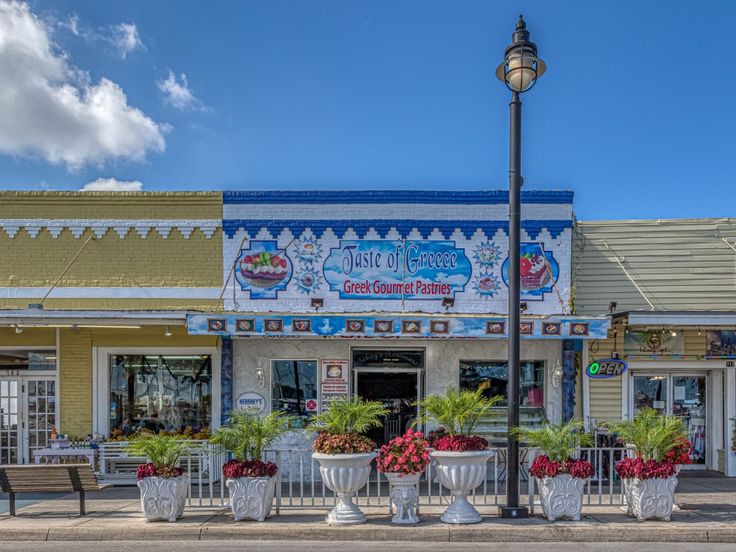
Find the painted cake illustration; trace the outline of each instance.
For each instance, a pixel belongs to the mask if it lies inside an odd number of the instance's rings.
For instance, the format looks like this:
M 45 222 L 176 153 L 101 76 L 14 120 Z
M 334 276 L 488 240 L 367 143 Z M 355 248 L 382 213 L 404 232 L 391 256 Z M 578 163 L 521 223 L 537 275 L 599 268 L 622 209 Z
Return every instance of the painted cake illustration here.
M 549 284 L 552 279 L 552 275 L 547 265 L 546 259 L 543 254 L 535 253 L 525 253 L 521 255 L 520 264 L 521 285 L 523 289 L 530 290 L 535 290 L 543 287 Z
M 243 277 L 250 285 L 262 288 L 269 288 L 279 283 L 285 279 L 288 273 L 288 264 L 285 258 L 276 253 L 262 252 L 249 255 L 245 255 L 241 261 L 240 266 L 240 270 Z

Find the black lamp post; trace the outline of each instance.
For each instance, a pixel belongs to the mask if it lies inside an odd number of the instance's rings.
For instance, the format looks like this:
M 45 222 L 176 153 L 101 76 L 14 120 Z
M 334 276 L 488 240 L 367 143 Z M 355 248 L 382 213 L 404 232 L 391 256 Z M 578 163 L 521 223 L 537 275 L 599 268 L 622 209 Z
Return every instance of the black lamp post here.
M 512 92 L 510 107 L 509 215 L 509 304 L 508 311 L 509 331 L 508 354 L 508 429 L 519 425 L 520 419 L 519 411 L 520 399 L 519 393 L 520 371 L 520 215 L 521 208 L 520 191 L 523 181 L 521 174 L 521 107 L 520 94 L 532 88 L 537 80 L 545 71 L 546 65 L 537 55 L 537 46 L 529 40 L 530 34 L 521 15 L 512 36 L 512 43 L 506 48 L 504 62 L 496 69 L 496 75 Z M 508 432 L 508 442 L 506 492 L 506 505 L 499 509 L 502 518 L 528 518 L 528 508 L 520 506 L 519 477 L 519 442 Z

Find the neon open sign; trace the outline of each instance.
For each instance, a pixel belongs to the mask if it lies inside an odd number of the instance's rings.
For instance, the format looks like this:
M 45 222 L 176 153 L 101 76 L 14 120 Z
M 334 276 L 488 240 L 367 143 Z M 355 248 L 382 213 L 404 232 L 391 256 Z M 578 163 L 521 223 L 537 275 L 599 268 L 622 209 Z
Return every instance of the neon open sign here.
M 592 378 L 604 379 L 622 375 L 627 370 L 627 363 L 618 359 L 606 359 L 602 360 L 597 360 L 592 362 L 587 366 L 586 371 L 587 375 Z

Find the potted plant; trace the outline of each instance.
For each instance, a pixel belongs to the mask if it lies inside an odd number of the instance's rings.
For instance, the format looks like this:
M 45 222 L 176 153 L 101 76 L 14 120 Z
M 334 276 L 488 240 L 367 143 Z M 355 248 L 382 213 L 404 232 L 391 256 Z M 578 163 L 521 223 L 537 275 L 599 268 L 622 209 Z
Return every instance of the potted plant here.
M 550 522 L 560 519 L 580 520 L 585 482 L 593 475 L 593 467 L 589 461 L 575 457 L 579 448 L 593 445 L 593 437 L 583 431 L 584 425 L 582 419 L 560 424 L 546 424 L 538 428 L 517 427 L 512 429 L 513 434 L 533 447 L 541 449 L 544 454 L 536 457 L 529 471 L 536 481 L 540 494 L 540 500 L 544 514 Z
M 143 432 L 128 445 L 127 450 L 132 454 L 146 458 L 150 461 L 137 467 L 137 484 L 140 490 L 141 506 L 146 521 L 166 520 L 173 523 L 183 515 L 189 484 L 189 477 L 178 464 L 180 457 L 190 452 L 190 444 L 185 437 L 174 435 L 163 435 Z
M 488 441 L 484 438 L 473 434 L 474 428 L 481 419 L 489 415 L 493 407 L 502 397 L 485 398 L 480 389 L 474 391 L 461 391 L 451 387 L 442 395 L 431 395 L 418 403 L 421 410 L 420 421 L 426 422 L 431 421 L 441 426 L 446 430 L 429 443 L 433 449 L 431 456 L 437 467 L 437 476 L 441 484 L 450 490 L 454 500 L 441 516 L 442 522 L 457 524 L 477 523 L 481 521 L 481 515 L 467 500 L 468 494 L 480 484 L 486 475 L 486 464 L 492 453 L 488 448 Z
M 418 482 L 430 461 L 429 445 L 422 432 L 409 429 L 402 436 L 398 436 L 380 448 L 376 463 L 378 471 L 384 474 L 389 481 L 391 489 L 390 498 L 395 511 L 392 522 L 398 524 L 415 524 L 420 521 L 417 513 L 418 501 Z
M 209 441 L 222 446 L 232 454 L 233 458 L 223 466 L 223 473 L 229 493 L 232 512 L 237 522 L 248 518 L 263 522 L 270 514 L 277 481 L 278 466 L 271 462 L 264 462 L 262 458 L 264 449 L 285 432 L 289 425 L 290 417 L 278 411 L 265 415 L 256 414 L 248 410 L 240 410 L 231 413 L 226 425 L 220 427 Z
M 628 514 L 641 521 L 653 518 L 669 521 L 675 501 L 674 492 L 677 485 L 678 463 L 688 463 L 690 459 L 690 447 L 681 418 L 669 415 L 660 415 L 654 408 L 641 408 L 632 420 L 609 424 L 610 429 L 619 436 L 621 441 L 633 448 L 634 456 L 626 458 L 616 463 L 615 469 L 623 482 Z
M 319 462 L 322 480 L 326 486 L 337 494 L 337 503 L 325 520 L 330 524 L 356 524 L 366 522 L 367 518 L 353 501 L 356 492 L 366 484 L 371 470 L 371 463 L 375 456 L 375 442 L 361 434 L 371 428 L 381 426 L 380 418 L 388 412 L 381 403 L 353 398 L 332 401 L 328 410 L 315 416 L 307 428 L 318 435 L 313 444 L 313 458 Z

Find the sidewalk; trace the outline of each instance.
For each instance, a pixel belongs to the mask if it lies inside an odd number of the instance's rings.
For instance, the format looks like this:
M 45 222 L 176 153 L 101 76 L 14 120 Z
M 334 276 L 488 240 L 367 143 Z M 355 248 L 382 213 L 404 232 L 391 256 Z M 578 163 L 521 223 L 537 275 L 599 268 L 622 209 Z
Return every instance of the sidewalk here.
M 392 526 L 385 507 L 362 508 L 370 518 L 366 525 L 330 528 L 324 521 L 326 510 L 282 508 L 281 514 L 263 523 L 249 522 L 235 523 L 228 511 L 222 508 L 189 507 L 178 523 L 145 523 L 139 511 L 138 492 L 135 487 L 119 487 L 87 495 L 88 517 L 79 517 L 77 495 L 67 495 L 41 501 L 22 507 L 15 518 L 0 513 L 0 534 L 5 541 L 35 541 L 176 540 L 276 540 L 411 541 L 578 542 L 736 542 L 736 480 L 720 477 L 685 476 L 681 478 L 677 496 L 682 509 L 674 514 L 671 522 L 638 522 L 625 515 L 618 506 L 585 506 L 581 522 L 548 522 L 537 515 L 527 520 L 501 520 L 495 514 L 495 507 L 483 507 L 484 519 L 479 525 L 449 526 L 439 521 L 440 507 L 423 508 L 422 523 L 415 527 Z

